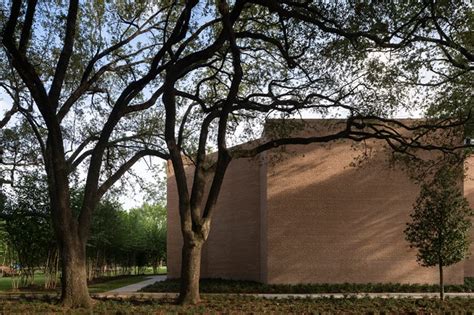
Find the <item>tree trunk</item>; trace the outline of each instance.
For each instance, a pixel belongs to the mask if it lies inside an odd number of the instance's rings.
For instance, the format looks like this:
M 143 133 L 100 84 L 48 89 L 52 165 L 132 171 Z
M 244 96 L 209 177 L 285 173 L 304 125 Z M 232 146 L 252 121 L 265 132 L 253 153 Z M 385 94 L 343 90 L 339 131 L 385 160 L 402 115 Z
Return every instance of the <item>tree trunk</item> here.
M 93 304 L 89 294 L 87 284 L 87 274 L 85 248 L 85 244 L 81 241 L 71 235 L 70 235 L 64 239 L 65 241 L 62 245 L 61 251 L 62 265 L 62 275 L 61 279 L 62 289 L 61 301 L 64 306 L 69 307 L 89 307 Z
M 157 274 L 158 272 L 158 259 L 156 255 L 155 258 L 152 259 L 152 262 L 153 274 Z
M 179 304 L 196 304 L 200 301 L 199 288 L 201 257 L 202 246 L 203 242 L 193 240 L 185 239 L 182 250 L 181 282 L 180 294 L 178 300 Z
M 440 291 L 440 300 L 444 301 L 444 287 L 443 270 L 443 266 L 441 262 L 439 264 L 439 273 Z

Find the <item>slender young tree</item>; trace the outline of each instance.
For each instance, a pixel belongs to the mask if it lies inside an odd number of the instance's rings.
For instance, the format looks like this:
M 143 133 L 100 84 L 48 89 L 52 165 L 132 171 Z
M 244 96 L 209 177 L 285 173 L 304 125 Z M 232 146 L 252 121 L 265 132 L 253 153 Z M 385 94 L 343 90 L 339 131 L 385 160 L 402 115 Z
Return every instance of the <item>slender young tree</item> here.
M 459 181 L 462 175 L 459 169 L 444 167 L 437 172 L 432 182 L 423 185 L 419 196 L 414 206 L 414 210 L 411 216 L 412 222 L 408 223 L 405 233 L 411 247 L 418 248 L 417 259 L 422 266 L 428 267 L 439 266 L 440 299 L 444 300 L 444 289 L 443 268 L 459 262 L 466 258 L 469 253 L 469 248 L 471 241 L 469 237 L 469 232 L 472 226 L 471 219 L 473 212 L 462 192 Z

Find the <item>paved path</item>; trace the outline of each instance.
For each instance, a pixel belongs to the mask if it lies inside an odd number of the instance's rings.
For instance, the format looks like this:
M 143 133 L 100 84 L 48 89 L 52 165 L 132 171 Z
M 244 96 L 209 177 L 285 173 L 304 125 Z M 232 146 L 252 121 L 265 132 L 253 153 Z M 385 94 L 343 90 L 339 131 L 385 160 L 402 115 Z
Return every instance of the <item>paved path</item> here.
M 166 275 L 159 275 L 157 276 L 153 276 L 147 277 L 147 280 L 138 283 L 132 284 L 124 287 L 118 288 L 104 293 L 107 294 L 122 294 L 133 293 L 138 291 L 143 288 L 156 282 L 163 281 L 166 279 Z

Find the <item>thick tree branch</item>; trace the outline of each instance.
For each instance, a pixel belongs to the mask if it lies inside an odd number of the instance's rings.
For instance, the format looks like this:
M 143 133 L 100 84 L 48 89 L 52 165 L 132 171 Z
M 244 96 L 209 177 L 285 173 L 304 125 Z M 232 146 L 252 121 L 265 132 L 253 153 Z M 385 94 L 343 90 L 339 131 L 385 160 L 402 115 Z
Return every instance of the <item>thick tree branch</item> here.
M 2 32 L 2 42 L 14 67 L 24 81 L 48 125 L 53 129 L 57 130 L 59 127 L 54 125 L 55 119 L 55 114 L 49 105 L 49 98 L 45 88 L 40 78 L 36 72 L 33 66 L 17 48 L 14 39 L 14 33 L 21 7 L 21 1 L 16 0 L 11 3 L 12 5 L 9 18 Z
M 101 185 L 98 190 L 97 197 L 99 200 L 110 188 L 110 187 L 118 181 L 137 161 L 146 156 L 153 156 L 158 157 L 164 160 L 169 160 L 169 155 L 158 150 L 144 149 L 136 153 L 126 162 L 111 176 Z
M 79 0 L 70 0 L 66 23 L 66 29 L 65 33 L 64 44 L 55 69 L 55 73 L 49 93 L 50 98 L 54 107 L 54 111 L 57 110 L 59 98 L 66 74 L 70 60 L 72 55 L 77 25 L 77 21 Z
M 253 157 L 263 152 L 286 145 L 305 145 L 315 143 L 324 143 L 340 139 L 346 139 L 359 142 L 364 140 L 373 139 L 385 140 L 395 151 L 408 153 L 408 149 L 420 149 L 430 151 L 438 151 L 451 154 L 463 148 L 474 147 L 468 144 L 463 144 L 448 146 L 440 144 L 424 143 L 418 140 L 419 136 L 415 133 L 408 135 L 402 135 L 401 131 L 415 132 L 422 131 L 428 131 L 434 133 L 445 130 L 449 130 L 460 128 L 465 124 L 466 120 L 453 121 L 447 120 L 430 123 L 415 124 L 411 125 L 395 119 L 390 119 L 374 116 L 357 117 L 350 117 L 345 123 L 347 127 L 335 133 L 321 136 L 301 137 L 289 137 L 266 140 L 262 143 L 257 141 L 256 145 L 252 148 L 248 149 L 242 149 L 238 147 L 231 150 L 231 155 L 233 159 L 240 158 L 248 158 Z M 390 126 L 395 125 L 400 131 Z M 458 140 L 462 143 L 462 138 Z
M 34 17 L 35 11 L 36 10 L 37 0 L 29 0 L 27 8 L 20 39 L 19 47 L 19 51 L 21 54 L 25 54 L 27 49 L 28 43 L 31 35 L 31 31 L 33 24 Z
M 124 115 L 135 112 L 145 110 L 153 106 L 161 95 L 162 95 L 163 91 L 163 87 L 161 87 L 155 91 L 148 100 L 144 102 L 139 104 L 131 105 L 127 106 L 123 113 Z
M 4 128 L 8 123 L 15 113 L 18 112 L 19 108 L 19 107 L 15 101 L 14 103 L 11 108 L 11 109 L 5 112 L 3 117 L 0 121 L 0 129 Z
M 9 17 L 2 32 L 3 43 L 6 39 L 10 46 L 16 47 L 14 46 L 16 46 L 13 39 L 13 34 L 14 36 L 16 25 L 17 27 L 18 19 L 20 14 L 22 1 L 20 0 L 13 0 L 11 5 Z
M 234 73 L 229 91 L 222 110 L 219 120 L 217 146 L 218 144 L 218 155 L 216 169 L 204 210 L 202 214 L 203 222 L 205 228 L 209 229 L 212 216 L 224 178 L 225 172 L 231 160 L 227 147 L 226 142 L 228 122 L 228 117 L 232 110 L 232 106 L 237 98 L 243 75 L 240 50 L 236 42 L 236 36 L 233 29 L 233 24 L 228 11 L 228 5 L 226 1 L 222 0 L 219 6 L 219 10 L 223 17 L 224 31 L 228 34 L 230 47 L 232 54 L 232 62 Z M 209 233 L 209 231 L 204 231 L 204 233 Z
M 169 39 L 153 58 L 148 72 L 140 79 L 131 83 L 126 87 L 118 98 L 106 122 L 103 127 L 98 141 L 91 154 L 91 162 L 88 170 L 83 203 L 79 217 L 80 233 L 82 239 L 87 239 L 87 234 L 89 230 L 93 208 L 97 201 L 98 185 L 102 163 L 102 158 L 110 137 L 115 127 L 122 117 L 127 113 L 125 109 L 137 94 L 142 90 L 165 69 L 165 66 L 159 66 L 168 48 L 184 38 L 188 29 L 192 10 L 197 4 L 197 0 L 187 2 L 185 7 L 179 17 Z
M 277 39 L 269 37 L 264 34 L 251 32 L 252 31 L 243 31 L 241 32 L 237 32 L 236 35 L 237 38 L 249 38 L 259 40 L 270 44 L 274 46 L 279 50 L 281 55 L 285 59 L 288 64 L 289 68 L 293 68 L 295 66 L 295 62 L 293 57 L 289 55 L 288 48 L 289 47 L 284 47 L 281 41 Z

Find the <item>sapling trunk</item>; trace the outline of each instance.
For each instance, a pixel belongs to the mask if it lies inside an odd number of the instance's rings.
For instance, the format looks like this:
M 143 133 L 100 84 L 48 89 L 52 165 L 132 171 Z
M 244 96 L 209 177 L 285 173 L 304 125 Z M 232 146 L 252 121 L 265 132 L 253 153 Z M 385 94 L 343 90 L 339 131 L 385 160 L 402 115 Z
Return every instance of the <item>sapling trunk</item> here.
M 439 274 L 440 292 L 440 300 L 444 301 L 444 286 L 443 271 L 443 267 L 442 262 L 440 259 L 439 268 Z

